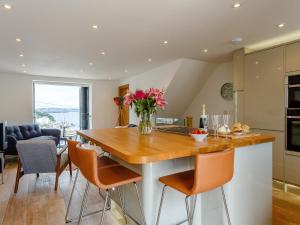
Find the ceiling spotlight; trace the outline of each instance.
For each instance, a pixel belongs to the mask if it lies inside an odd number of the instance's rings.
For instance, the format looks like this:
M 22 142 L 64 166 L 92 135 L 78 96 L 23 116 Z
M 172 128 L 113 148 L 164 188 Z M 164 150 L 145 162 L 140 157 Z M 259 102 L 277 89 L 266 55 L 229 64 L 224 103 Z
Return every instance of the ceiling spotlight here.
M 206 53 L 208 52 L 208 49 L 204 49 L 203 52 Z
M 280 23 L 282 24 L 278 24 L 277 27 L 279 28 L 283 28 L 285 25 L 285 23 Z
M 148 62 L 152 62 L 152 59 L 150 58 L 149 57 Z
M 128 70 L 126 69 L 123 71 L 126 73 L 128 73 Z
M 19 42 L 23 41 L 19 38 L 14 39 L 17 41 L 15 42 Z
M 168 41 L 166 40 L 164 41 L 163 42 L 164 45 L 168 44 Z
M 107 54 L 103 51 L 100 53 L 103 55 Z
M 19 57 L 24 57 L 24 55 L 22 54 L 20 54 Z
M 231 41 L 232 44 L 236 45 L 240 44 L 243 40 L 243 38 L 239 37 L 235 37 L 237 38 L 233 38 Z
M 96 30 L 98 29 L 98 25 L 92 25 L 92 27 L 95 31 Z
M 25 67 L 26 67 L 26 63 L 25 65 L 24 63 L 20 66 Z
M 93 62 L 89 62 L 89 65 L 92 66 L 93 64 Z
M 2 7 L 8 10 L 12 9 L 12 6 L 8 4 L 3 4 Z
M 237 2 L 233 4 L 233 8 L 239 8 L 241 5 L 241 3 Z
M 22 72 L 27 73 L 27 71 L 25 70 Z

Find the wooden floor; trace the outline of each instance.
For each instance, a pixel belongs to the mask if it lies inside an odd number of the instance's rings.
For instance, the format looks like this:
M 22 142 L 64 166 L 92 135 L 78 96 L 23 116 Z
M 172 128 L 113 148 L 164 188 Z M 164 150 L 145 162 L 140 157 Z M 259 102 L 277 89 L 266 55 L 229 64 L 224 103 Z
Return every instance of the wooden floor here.
M 59 188 L 59 192 L 54 192 L 54 175 L 48 174 L 41 174 L 39 178 L 34 175 L 27 175 L 21 178 L 19 189 L 17 195 L 12 194 L 16 170 L 16 163 L 8 163 L 5 174 L 5 184 L 0 185 L 0 224 L 5 225 L 61 225 L 65 224 L 64 219 L 66 209 L 66 205 L 72 185 L 72 180 L 69 175 L 68 171 L 64 172 L 60 179 Z M 300 188 L 290 186 L 289 193 L 282 192 L 282 185 L 279 183 L 274 183 L 273 188 L 273 225 L 300 225 Z M 80 179 L 75 191 L 74 200 L 71 209 L 71 217 L 73 218 L 77 216 L 79 212 L 79 208 L 85 184 L 83 179 Z M 88 205 L 88 212 L 100 209 L 103 201 L 99 195 L 98 190 L 94 188 L 89 194 Z M 120 225 L 125 224 L 123 218 L 116 209 L 107 212 L 105 219 L 105 225 Z M 82 225 L 90 225 L 99 224 L 100 214 L 98 214 L 84 219 Z M 75 221 L 72 225 L 76 224 Z

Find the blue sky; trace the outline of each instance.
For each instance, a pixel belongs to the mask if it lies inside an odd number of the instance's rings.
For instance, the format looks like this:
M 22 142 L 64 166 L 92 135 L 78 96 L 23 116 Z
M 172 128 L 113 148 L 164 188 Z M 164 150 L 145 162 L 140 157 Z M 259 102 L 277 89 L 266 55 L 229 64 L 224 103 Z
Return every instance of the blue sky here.
M 39 84 L 35 84 L 35 107 L 38 108 L 54 107 L 57 108 L 79 108 L 79 91 L 80 87 L 76 86 L 65 86 L 59 85 Z

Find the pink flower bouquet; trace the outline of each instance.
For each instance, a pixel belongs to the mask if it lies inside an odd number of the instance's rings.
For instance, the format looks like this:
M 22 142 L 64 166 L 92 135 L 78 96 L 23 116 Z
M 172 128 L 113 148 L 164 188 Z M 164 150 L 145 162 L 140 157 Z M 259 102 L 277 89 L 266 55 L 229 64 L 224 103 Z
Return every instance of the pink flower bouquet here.
M 137 116 L 141 118 L 140 122 L 139 129 L 142 134 L 146 134 L 151 133 L 152 128 L 151 125 L 151 115 L 156 113 L 158 109 L 164 109 L 167 103 L 164 97 L 164 91 L 154 88 L 150 88 L 145 91 L 142 90 L 138 90 L 134 93 L 129 92 L 124 96 L 124 100 L 123 102 L 124 106 L 131 107 L 134 105 Z

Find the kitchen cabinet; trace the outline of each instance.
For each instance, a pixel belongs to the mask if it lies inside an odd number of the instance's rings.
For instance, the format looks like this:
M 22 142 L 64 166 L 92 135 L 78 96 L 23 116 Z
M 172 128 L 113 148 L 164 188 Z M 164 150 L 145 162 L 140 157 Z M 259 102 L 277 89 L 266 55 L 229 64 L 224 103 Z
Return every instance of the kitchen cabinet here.
M 284 55 L 284 46 L 248 54 L 245 58 L 245 62 L 244 103 L 244 121 L 252 127 L 267 130 L 271 130 L 284 131 Z
M 300 171 L 300 156 L 295 155 L 291 155 L 287 154 L 285 157 L 285 179 L 287 183 L 296 184 L 296 185 L 300 185 L 300 175 L 299 177 Z
M 300 42 L 295 42 L 297 43 L 293 43 L 286 46 L 285 55 L 286 66 L 285 69 L 286 72 L 292 72 L 299 71 L 300 73 Z

